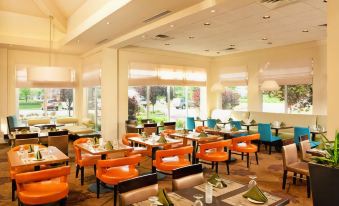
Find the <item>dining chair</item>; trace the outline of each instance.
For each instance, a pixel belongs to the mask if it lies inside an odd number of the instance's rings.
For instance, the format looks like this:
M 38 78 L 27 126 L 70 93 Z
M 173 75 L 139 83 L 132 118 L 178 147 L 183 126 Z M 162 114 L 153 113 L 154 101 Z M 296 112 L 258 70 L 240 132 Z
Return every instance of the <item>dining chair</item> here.
M 145 123 L 144 126 L 144 131 L 147 136 L 149 136 L 153 134 L 153 133 L 157 134 L 157 124 L 155 123 Z
M 153 160 L 153 165 L 156 167 L 157 171 L 158 171 L 164 174 L 171 175 L 171 172 L 175 169 L 182 167 L 187 166 L 191 164 L 188 158 L 184 157 L 187 155 L 192 154 L 193 150 L 193 146 L 184 146 L 186 147 L 181 147 L 172 149 L 162 150 L 157 150 L 156 153 L 156 158 L 157 159 Z
M 25 139 L 34 138 L 38 138 L 39 134 L 37 133 L 28 133 L 26 134 L 17 134 L 15 135 L 15 139 Z
M 16 174 L 16 182 L 17 186 L 18 202 L 19 206 L 24 205 L 40 205 L 57 202 L 60 202 L 60 205 L 66 206 L 67 197 L 69 192 L 69 187 L 68 183 L 67 178 L 70 173 L 70 166 L 65 166 L 56 168 L 30 172 Z
M 254 135 L 242 136 L 243 137 L 232 138 L 232 142 L 231 151 L 240 152 L 241 152 L 242 158 L 243 160 L 243 155 L 246 154 L 247 160 L 247 168 L 251 167 L 250 166 L 250 153 L 254 153 L 255 155 L 257 164 L 259 164 L 258 159 L 258 147 L 251 142 L 254 140 L 258 140 L 260 139 L 260 135 L 258 134 L 252 134 Z
M 89 153 L 82 151 L 81 150 L 77 145 L 81 143 L 87 143 L 88 140 L 90 140 L 90 138 L 79 138 L 73 142 L 73 146 L 75 155 L 76 173 L 76 178 L 78 178 L 79 170 L 81 173 L 80 181 L 82 186 L 84 183 L 84 168 L 87 167 L 93 167 L 94 169 L 94 175 L 96 172 L 96 167 L 97 161 L 101 159 L 101 156 L 99 155 L 93 155 Z
M 15 199 L 16 185 L 16 181 L 15 176 L 20 173 L 34 171 L 34 167 L 32 166 L 18 167 L 20 168 L 14 167 L 13 168 L 8 160 L 9 169 L 9 173 L 12 184 L 11 197 L 12 195 L 12 201 L 16 200 Z M 30 143 L 26 144 L 22 144 L 11 148 L 11 151 L 17 152 L 18 151 L 22 148 L 25 150 L 28 150 L 30 145 L 34 146 L 35 145 L 39 146 L 39 148 L 45 148 L 45 146 L 37 144 L 33 144 Z M 26 140 L 24 139 L 23 139 L 24 141 Z M 43 169 L 45 169 L 44 167 Z
M 31 128 L 21 125 L 17 119 L 18 118 L 14 115 L 10 115 L 12 116 L 7 116 L 6 119 L 7 119 L 8 133 L 13 132 L 15 132 L 17 130 L 19 131 L 25 129 L 23 130 L 28 130 Z
M 208 129 L 208 127 L 204 126 L 197 126 L 195 129 L 196 132 L 200 133 L 204 131 L 206 129 Z
M 319 146 L 320 142 L 314 141 L 312 141 L 310 131 L 310 129 L 306 127 L 294 127 L 294 142 L 298 145 L 300 141 L 300 137 L 306 135 L 307 135 L 311 146 L 311 148 L 315 148 L 315 147 Z
M 53 146 L 57 148 L 65 154 L 68 155 L 68 150 L 69 136 L 67 135 L 64 135 L 60 136 L 48 136 L 48 146 Z
M 50 124 L 50 119 L 48 118 L 41 118 L 37 119 L 28 119 L 27 121 L 27 125 L 29 126 L 33 126 L 39 124 Z
M 39 138 L 30 138 L 26 139 L 15 139 L 14 144 L 14 146 L 16 146 L 28 144 L 39 144 Z
M 300 148 L 301 156 L 301 160 L 305 162 L 310 162 L 311 160 L 312 155 L 308 154 L 307 151 L 308 150 L 312 149 L 311 148 L 310 142 L 307 138 L 307 140 L 300 141 Z
M 241 121 L 233 120 L 231 121 L 230 122 L 231 128 L 236 128 L 238 130 L 242 130 L 242 128 Z M 249 134 L 247 133 L 240 133 L 238 134 L 232 134 L 232 137 L 235 137 L 246 136 Z
M 203 171 L 202 164 L 193 164 L 195 165 L 191 165 L 179 168 L 173 170 L 172 185 L 172 191 L 182 190 L 183 189 L 192 188 L 195 186 L 203 184 L 205 182 L 203 174 Z
M 139 146 L 133 146 L 129 140 L 129 138 L 136 137 L 140 137 L 142 136 L 138 133 L 127 133 L 122 136 L 122 143 L 127 146 L 133 147 L 133 150 L 129 152 L 127 152 L 127 156 L 138 154 L 141 154 L 143 156 L 151 156 L 152 154 L 152 148 L 148 148 Z
M 148 174 L 132 178 L 118 183 L 119 203 L 120 206 L 130 205 L 147 200 L 148 200 L 149 197 L 153 196 L 157 196 L 158 190 L 158 185 L 157 174 L 153 173 L 152 174 Z
M 269 124 L 263 123 L 259 123 L 258 126 L 258 132 L 260 135 L 260 140 L 258 146 L 258 151 L 260 151 L 260 147 L 261 143 L 268 144 L 269 146 L 269 154 L 271 154 L 272 148 L 272 146 L 280 147 L 282 144 L 282 140 L 280 137 L 276 136 L 273 135 L 271 129 L 271 125 Z
M 118 186 L 117 188 L 118 183 L 138 176 L 139 174 L 138 169 L 137 171 L 136 166 L 140 161 L 141 155 L 137 154 L 139 155 L 128 156 L 128 157 L 119 158 L 104 160 L 99 160 L 97 163 L 97 170 L 96 174 L 97 182 L 97 198 L 99 198 L 100 190 L 100 184 L 101 182 L 106 184 L 113 185 L 114 189 L 114 206 L 116 206 L 117 200 Z
M 147 124 L 155 122 L 151 119 L 142 119 L 141 122 L 143 124 Z
M 176 128 L 176 122 L 164 122 L 164 130 L 171 129 L 171 130 L 175 130 Z
M 59 136 L 68 135 L 69 134 L 67 130 L 63 130 L 59 131 L 50 131 L 48 132 L 48 136 Z
M 209 119 L 211 118 L 207 119 L 207 127 L 210 128 L 214 128 L 217 123 L 217 120 L 215 119 Z
M 186 120 L 186 129 L 190 131 L 193 131 L 195 128 L 195 124 L 194 117 L 187 117 Z
M 214 163 L 215 163 L 215 170 L 217 174 L 218 172 L 218 166 L 219 162 L 225 162 L 226 164 L 227 174 L 230 174 L 229 169 L 229 155 L 227 151 L 226 153 L 226 148 L 230 147 L 231 145 L 231 140 L 225 140 L 221 141 L 213 142 L 202 144 L 200 144 L 200 150 L 196 155 L 197 161 L 199 162 L 200 160 L 209 161 L 214 167 Z M 207 162 L 202 162 L 205 163 Z
M 310 179 L 309 172 L 308 163 L 299 160 L 297 151 L 297 147 L 295 143 L 283 146 L 283 153 L 282 151 L 283 159 L 283 167 L 284 171 L 283 176 L 283 182 L 282 187 L 283 191 L 285 189 L 288 172 L 293 172 L 293 184 L 296 184 L 297 174 L 300 174 L 300 178 L 304 175 L 306 176 L 307 186 L 307 196 L 309 199 L 310 195 Z
M 138 131 L 139 130 L 135 128 L 137 125 L 137 120 L 126 120 L 125 123 L 125 127 L 126 133 L 137 133 Z

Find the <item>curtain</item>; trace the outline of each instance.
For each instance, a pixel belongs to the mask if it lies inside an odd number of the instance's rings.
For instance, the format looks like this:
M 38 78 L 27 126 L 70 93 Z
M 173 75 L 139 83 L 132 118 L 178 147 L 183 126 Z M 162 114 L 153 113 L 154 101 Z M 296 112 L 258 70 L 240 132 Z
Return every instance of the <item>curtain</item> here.
M 101 68 L 99 64 L 95 64 L 97 65 L 92 65 L 84 67 L 82 77 L 82 81 L 83 87 L 91 87 L 100 86 L 101 84 Z

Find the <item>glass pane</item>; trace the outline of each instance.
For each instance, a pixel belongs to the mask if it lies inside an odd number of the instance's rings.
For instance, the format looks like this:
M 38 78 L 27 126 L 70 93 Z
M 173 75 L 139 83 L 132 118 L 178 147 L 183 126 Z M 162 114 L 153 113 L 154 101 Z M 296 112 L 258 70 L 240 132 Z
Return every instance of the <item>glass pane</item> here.
M 240 111 L 247 111 L 248 105 L 248 97 L 247 93 L 248 91 L 247 86 L 234 86 L 232 87 L 226 87 L 224 92 L 222 95 L 222 108 L 224 109 Z
M 96 129 L 99 131 L 101 131 L 101 87 L 96 87 L 97 103 L 97 114 Z
M 188 116 L 191 117 L 201 117 L 200 107 L 201 105 L 201 100 L 200 102 L 201 96 L 201 91 L 200 87 L 187 87 L 188 93 L 187 91 L 188 111 Z
M 46 109 L 48 116 L 59 116 L 64 116 L 62 117 L 69 116 L 73 116 L 74 102 L 74 90 L 72 89 L 62 89 L 57 88 L 53 89 L 45 89 L 45 102 Z
M 307 84 L 309 85 L 288 85 L 287 88 L 287 93 L 288 113 L 301 114 L 312 114 L 313 94 L 312 88 L 312 84 Z
M 170 89 L 170 100 L 171 98 L 170 105 L 170 120 L 172 121 L 176 121 L 176 127 L 179 128 L 183 128 L 184 126 L 184 121 L 186 117 L 187 111 L 186 92 L 186 88 L 183 86 L 171 86 Z
M 147 87 L 145 86 L 131 87 L 131 85 L 128 89 L 128 118 L 131 119 L 147 119 Z
M 167 91 L 167 86 L 150 86 L 149 89 L 149 118 L 158 123 L 162 121 L 167 121 L 168 119 L 168 110 Z
M 19 114 L 21 118 L 23 118 L 33 116 L 42 116 L 44 112 L 44 106 L 43 108 L 44 98 L 44 89 L 39 88 L 20 88 L 16 91 L 18 92 Z
M 281 86 L 279 91 L 269 91 L 263 92 L 263 112 L 281 113 L 285 113 L 285 101 L 284 86 Z

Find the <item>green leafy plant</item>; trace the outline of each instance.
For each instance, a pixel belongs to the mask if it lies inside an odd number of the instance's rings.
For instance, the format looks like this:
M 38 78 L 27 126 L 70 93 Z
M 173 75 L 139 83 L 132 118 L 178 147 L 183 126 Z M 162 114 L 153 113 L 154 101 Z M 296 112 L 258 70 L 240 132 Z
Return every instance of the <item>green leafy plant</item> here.
M 339 167 L 339 133 L 337 132 L 336 131 L 335 140 L 333 141 L 329 141 L 327 137 L 323 135 L 322 136 L 322 140 L 324 147 L 325 155 L 322 157 L 314 157 L 313 160 L 318 163 L 328 165 L 332 167 Z

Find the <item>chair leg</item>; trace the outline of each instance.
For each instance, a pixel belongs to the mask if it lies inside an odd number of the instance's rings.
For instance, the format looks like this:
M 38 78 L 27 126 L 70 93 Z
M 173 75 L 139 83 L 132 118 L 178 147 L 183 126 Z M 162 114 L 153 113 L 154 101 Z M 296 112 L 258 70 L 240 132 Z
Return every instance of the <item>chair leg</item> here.
M 84 167 L 81 167 L 81 185 L 84 185 Z
M 249 153 L 247 153 L 247 168 L 249 168 L 250 164 L 250 160 Z
M 80 167 L 79 165 L 76 165 L 76 178 L 78 178 Z
M 93 167 L 94 171 L 94 175 L 96 176 L 96 163 Z
M 303 175 L 301 173 L 300 176 L 299 182 L 302 183 L 302 181 Z
M 296 185 L 296 181 L 297 173 L 294 172 L 293 177 L 293 184 Z
M 258 158 L 258 153 L 256 151 L 255 154 L 257 165 L 259 165 Z
M 117 204 L 117 191 L 118 193 L 117 189 L 117 185 L 115 185 L 114 188 L 114 206 L 118 205 Z
M 12 201 L 15 201 L 15 197 L 16 187 L 16 183 L 15 179 L 12 179 Z
M 217 175 L 218 173 L 218 162 L 216 162 L 215 164 L 216 170 Z
M 229 166 L 229 161 L 226 161 L 227 174 L 230 175 Z
M 307 178 L 307 197 L 310 198 L 310 177 L 309 176 L 305 177 Z
M 100 190 L 100 181 L 97 177 L 96 179 L 96 183 L 97 191 L 97 198 L 99 198 Z
M 258 152 L 260 152 L 261 140 L 258 140 Z
M 66 197 L 60 200 L 60 206 L 66 206 L 67 204 L 67 197 Z
M 214 165 L 215 167 L 213 160 L 212 162 L 212 170 L 214 169 Z
M 243 160 L 244 154 L 242 151 L 241 156 L 242 161 Z
M 284 190 L 286 185 L 287 173 L 289 171 L 285 170 L 284 169 L 283 178 L 283 182 L 282 189 Z
M 272 143 L 269 143 L 269 155 L 271 155 L 272 147 Z

